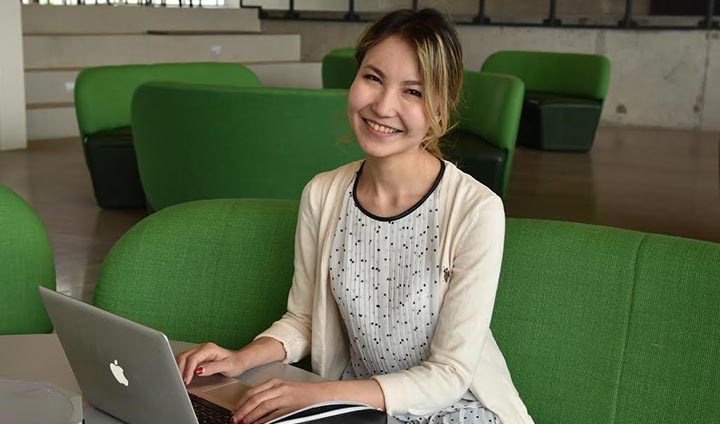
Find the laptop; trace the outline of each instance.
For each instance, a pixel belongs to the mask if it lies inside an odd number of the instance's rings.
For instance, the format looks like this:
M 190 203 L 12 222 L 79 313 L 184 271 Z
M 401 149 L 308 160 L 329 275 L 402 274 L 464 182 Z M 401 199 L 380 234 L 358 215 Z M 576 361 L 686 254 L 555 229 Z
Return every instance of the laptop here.
M 202 379 L 203 383 L 195 384 L 195 393 L 184 385 L 168 340 L 163 333 L 41 286 L 40 294 L 77 381 L 85 399 L 94 407 L 120 420 L 131 423 L 170 423 L 189 424 L 218 423 L 227 424 L 230 420 L 230 410 L 248 387 L 238 380 L 219 376 Z

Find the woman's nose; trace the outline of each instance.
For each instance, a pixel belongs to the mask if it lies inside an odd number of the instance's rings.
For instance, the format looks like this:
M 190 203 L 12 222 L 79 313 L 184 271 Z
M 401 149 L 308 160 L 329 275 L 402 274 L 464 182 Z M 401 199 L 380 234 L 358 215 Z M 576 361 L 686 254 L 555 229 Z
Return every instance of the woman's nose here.
M 388 117 L 395 116 L 397 112 L 397 99 L 394 93 L 390 90 L 383 90 L 379 92 L 372 106 L 373 112 L 379 116 L 377 117 Z

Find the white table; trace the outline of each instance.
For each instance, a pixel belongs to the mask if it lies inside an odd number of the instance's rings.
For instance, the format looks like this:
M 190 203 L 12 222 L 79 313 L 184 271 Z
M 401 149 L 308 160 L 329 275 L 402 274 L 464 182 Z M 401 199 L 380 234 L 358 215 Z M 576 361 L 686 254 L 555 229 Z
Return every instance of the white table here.
M 59 341 L 55 334 L 42 334 L 40 335 L 22 335 L 0 336 L 0 378 L 11 378 L 39 380 L 49 382 L 60 388 L 82 394 Z M 248 371 L 237 378 L 248 385 L 256 385 L 273 378 L 301 381 L 321 381 L 321 377 L 298 368 L 280 363 L 273 363 Z M 121 422 L 95 409 L 85 402 L 84 407 L 85 424 L 113 424 Z M 195 344 L 180 342 L 171 342 L 171 347 L 175 353 L 185 351 Z M 213 377 L 209 377 L 204 384 L 195 385 L 196 389 L 213 385 Z M 193 384 L 188 390 L 193 391 Z

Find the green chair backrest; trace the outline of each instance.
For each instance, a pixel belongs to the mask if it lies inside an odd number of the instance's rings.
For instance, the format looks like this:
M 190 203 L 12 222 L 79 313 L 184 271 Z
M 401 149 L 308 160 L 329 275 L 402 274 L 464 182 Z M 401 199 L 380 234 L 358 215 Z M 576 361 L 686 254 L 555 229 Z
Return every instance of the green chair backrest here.
M 38 217 L 25 201 L 7 187 L 0 185 L 0 335 L 36 333 L 48 333 L 52 331 L 52 325 L 46 313 L 38 291 L 39 286 L 55 289 L 55 270 L 51 246 L 46 232 Z
M 341 48 L 333 50 L 325 56 L 322 61 L 322 84 L 323 88 L 349 89 L 355 78 L 359 66 L 355 58 L 355 48 Z
M 458 129 L 477 135 L 496 147 L 506 151 L 507 156 L 503 179 L 502 192 L 504 193 L 509 181 L 522 108 L 524 93 L 524 89 L 522 81 L 512 75 L 504 75 L 481 72 L 465 71 L 463 79 L 462 96 L 459 107 L 460 119 Z
M 536 91 L 605 100 L 608 88 L 610 75 L 610 62 L 605 56 L 592 54 L 563 53 L 531 51 L 500 51 L 489 56 L 482 65 L 482 71 L 514 75 L 524 82 L 526 91 Z
M 140 176 L 149 204 L 156 210 L 185 201 L 216 198 L 264 198 L 299 199 L 304 185 L 317 173 L 330 170 L 364 156 L 355 140 L 346 115 L 347 90 L 328 90 L 215 87 L 186 84 L 148 83 L 139 87 L 133 100 L 132 122 Z
M 132 96 L 135 90 L 140 84 L 151 81 L 193 82 L 203 84 L 217 84 L 239 86 L 260 86 L 260 82 L 253 72 L 241 64 L 209 62 L 205 63 L 173 63 L 142 65 L 105 66 L 84 69 L 77 77 L 75 87 L 75 105 L 78 124 L 82 137 L 99 131 L 130 127 L 130 109 Z
M 680 419 L 690 422 L 720 422 L 720 366 L 720 244 L 575 223 L 514 219 L 508 219 L 505 252 L 492 324 L 493 333 L 506 359 L 516 386 L 536 424 L 610 423 L 659 423 Z
M 162 331 L 171 339 L 193 342 L 213 341 L 224 347 L 234 349 L 244 346 L 285 312 L 287 298 L 293 275 L 294 236 L 298 205 L 296 201 L 236 199 L 189 202 L 157 212 L 136 225 L 113 247 L 101 269 L 93 302 L 96 306 Z

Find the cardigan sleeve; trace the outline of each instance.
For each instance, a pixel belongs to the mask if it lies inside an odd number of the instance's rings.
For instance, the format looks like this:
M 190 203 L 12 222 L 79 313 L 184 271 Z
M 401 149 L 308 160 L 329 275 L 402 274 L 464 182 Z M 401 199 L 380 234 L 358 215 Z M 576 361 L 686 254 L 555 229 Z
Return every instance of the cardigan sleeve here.
M 269 337 L 281 342 L 286 352 L 284 363 L 292 363 L 300 361 L 309 353 L 310 349 L 314 286 L 317 280 L 316 275 L 316 267 L 319 243 L 318 236 L 318 227 L 314 211 L 318 209 L 313 207 L 313 180 L 304 189 L 301 198 L 294 247 L 294 270 L 293 279 L 287 302 L 287 312 L 268 329 L 261 333 L 256 338 Z
M 504 240 L 505 219 L 501 200 L 495 196 L 484 199 L 477 207 L 471 208 L 458 228 L 458 240 L 452 254 L 453 258 L 451 274 L 439 314 L 438 320 L 432 340 L 428 359 L 417 366 L 403 371 L 373 377 L 382 388 L 387 412 L 392 415 L 404 414 L 425 415 L 443 408 L 460 398 L 468 389 L 480 361 L 483 345 L 488 334 L 500 272 Z

